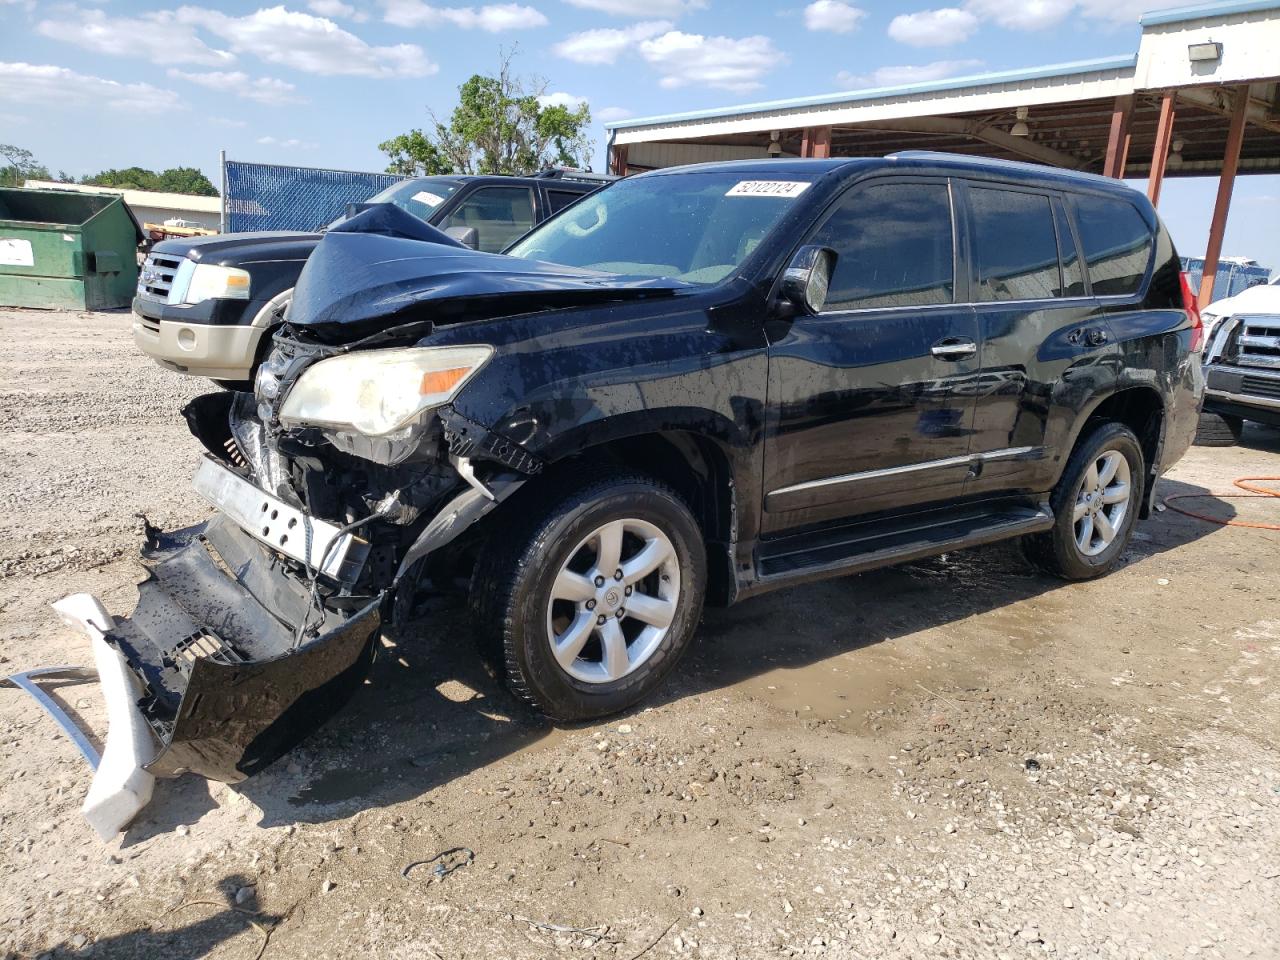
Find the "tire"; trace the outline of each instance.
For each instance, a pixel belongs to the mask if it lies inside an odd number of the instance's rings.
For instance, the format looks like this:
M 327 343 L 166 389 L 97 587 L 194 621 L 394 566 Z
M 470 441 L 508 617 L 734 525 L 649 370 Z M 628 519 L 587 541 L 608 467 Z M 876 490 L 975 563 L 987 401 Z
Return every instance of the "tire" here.
M 1030 560 L 1043 570 L 1067 580 L 1087 580 L 1107 574 L 1116 567 L 1131 537 L 1141 506 L 1146 473 L 1143 452 L 1136 436 L 1125 424 L 1105 423 L 1096 428 L 1078 442 L 1049 501 L 1056 520 L 1051 530 L 1025 538 L 1024 549 Z M 1086 485 L 1091 469 L 1105 459 L 1108 466 L 1114 462 L 1115 470 L 1109 483 L 1087 489 Z M 1122 480 L 1127 483 L 1126 499 L 1120 502 L 1106 499 L 1120 494 L 1114 487 Z M 1079 522 L 1076 518 L 1078 506 L 1086 513 Z M 1111 539 L 1106 538 L 1106 529 L 1114 531 Z
M 701 533 L 687 505 L 672 489 L 641 473 L 624 473 L 590 478 L 566 490 L 549 484 L 542 499 L 522 505 L 520 520 L 490 537 L 477 562 L 471 584 L 471 612 L 478 640 L 501 661 L 511 691 L 553 720 L 569 722 L 605 717 L 631 707 L 659 685 L 687 650 L 700 617 L 706 585 L 706 555 Z M 597 569 L 605 537 L 620 544 L 614 576 Z M 654 557 L 666 558 L 645 576 L 633 579 Z M 615 573 L 630 567 L 620 582 Z M 552 645 L 562 643 L 559 658 Z
M 1206 411 L 1201 411 L 1194 441 L 1195 445 L 1213 447 L 1227 447 L 1235 445 L 1240 439 L 1243 431 L 1243 418 Z

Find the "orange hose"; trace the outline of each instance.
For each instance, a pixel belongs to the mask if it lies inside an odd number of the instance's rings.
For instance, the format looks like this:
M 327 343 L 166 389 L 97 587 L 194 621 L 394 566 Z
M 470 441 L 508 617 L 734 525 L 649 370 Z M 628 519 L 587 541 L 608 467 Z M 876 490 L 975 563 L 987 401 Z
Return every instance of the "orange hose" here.
M 1280 476 L 1260 476 L 1256 477 L 1242 477 L 1233 482 L 1236 487 L 1249 492 L 1241 494 L 1179 494 L 1165 497 L 1164 501 L 1168 508 L 1183 515 L 1204 521 L 1224 525 L 1276 531 L 1280 531 L 1280 524 L 1257 523 L 1237 520 L 1226 520 L 1203 515 L 1172 505 L 1171 501 L 1183 499 L 1212 497 L 1218 499 L 1255 498 L 1280 498 L 1280 490 L 1257 485 L 1249 481 L 1280 482 Z

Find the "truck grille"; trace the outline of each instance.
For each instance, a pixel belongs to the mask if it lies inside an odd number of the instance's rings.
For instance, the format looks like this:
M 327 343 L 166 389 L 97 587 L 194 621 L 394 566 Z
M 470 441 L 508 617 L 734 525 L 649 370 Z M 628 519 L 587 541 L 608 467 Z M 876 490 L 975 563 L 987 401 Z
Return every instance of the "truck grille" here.
M 172 287 L 176 273 L 184 257 L 153 253 L 145 259 L 138 281 L 138 295 L 159 300 L 166 300 Z
M 1237 361 L 1241 366 L 1280 367 L 1280 316 L 1259 315 L 1245 317 L 1238 340 L 1239 352 Z
M 1241 383 L 1241 390 L 1243 394 L 1270 398 L 1280 400 L 1280 379 L 1275 379 L 1250 376 L 1243 376 Z

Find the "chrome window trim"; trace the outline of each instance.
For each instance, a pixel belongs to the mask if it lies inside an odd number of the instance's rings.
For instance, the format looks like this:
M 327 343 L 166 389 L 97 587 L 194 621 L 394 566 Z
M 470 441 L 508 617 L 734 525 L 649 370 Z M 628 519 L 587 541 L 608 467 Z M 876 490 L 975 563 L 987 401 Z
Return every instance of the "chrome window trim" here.
M 969 454 L 849 474 L 845 474 L 808 481 L 773 490 L 768 493 L 769 497 L 789 494 L 836 485 L 969 464 L 976 462 L 991 462 L 1009 459 L 1024 458 L 1030 459 L 1031 455 L 1042 450 L 1038 445 L 1006 448 L 977 454 Z

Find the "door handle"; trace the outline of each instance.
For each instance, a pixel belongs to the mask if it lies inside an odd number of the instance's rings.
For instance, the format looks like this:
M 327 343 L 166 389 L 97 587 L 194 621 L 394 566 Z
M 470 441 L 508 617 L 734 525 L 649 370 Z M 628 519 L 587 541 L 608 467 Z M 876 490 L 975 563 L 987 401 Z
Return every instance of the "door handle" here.
M 930 351 L 933 356 L 943 360 L 956 361 L 971 358 L 977 354 L 977 345 L 973 340 L 966 338 L 946 338 L 939 341 L 932 346 Z

